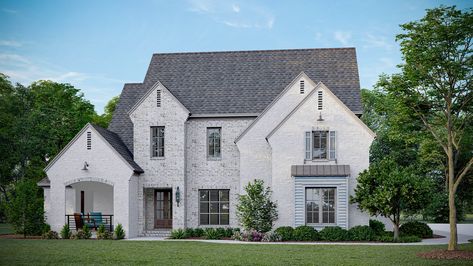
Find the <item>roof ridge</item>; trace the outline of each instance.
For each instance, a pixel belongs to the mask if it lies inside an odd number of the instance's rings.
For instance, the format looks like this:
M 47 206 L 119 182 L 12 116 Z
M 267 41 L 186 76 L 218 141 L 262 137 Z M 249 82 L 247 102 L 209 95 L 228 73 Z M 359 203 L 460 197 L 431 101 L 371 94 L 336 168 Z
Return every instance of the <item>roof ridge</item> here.
M 222 51 L 212 51 L 190 52 L 173 52 L 157 53 L 153 53 L 153 56 L 158 55 L 173 55 L 194 54 L 211 54 L 232 53 L 248 53 L 269 52 L 276 52 L 297 51 L 303 51 L 324 50 L 354 50 L 357 48 L 353 47 L 334 47 L 332 48 L 309 48 L 287 49 L 278 49 L 264 50 L 260 49 L 256 50 L 244 50 Z

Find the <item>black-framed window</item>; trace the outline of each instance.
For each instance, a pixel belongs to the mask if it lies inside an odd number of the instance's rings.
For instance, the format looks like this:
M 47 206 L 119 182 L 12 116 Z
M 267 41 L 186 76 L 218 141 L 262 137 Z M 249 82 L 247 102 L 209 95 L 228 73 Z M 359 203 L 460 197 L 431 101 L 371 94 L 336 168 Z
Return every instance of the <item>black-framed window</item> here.
M 336 160 L 336 136 L 335 131 L 307 131 L 305 134 L 305 160 L 318 160 L 322 159 L 331 160 Z
M 207 154 L 208 158 L 220 158 L 221 156 L 221 127 L 210 127 L 208 128 L 207 129 Z
M 229 202 L 229 190 L 217 189 L 203 189 L 199 191 L 199 225 L 229 225 L 229 211 L 230 207 Z
M 163 126 L 158 126 L 154 127 L 151 127 L 151 157 L 164 157 L 164 151 L 165 131 L 165 127 Z
M 306 209 L 306 224 L 336 224 L 336 188 L 330 187 L 332 188 L 306 188 L 306 195 L 305 199 Z

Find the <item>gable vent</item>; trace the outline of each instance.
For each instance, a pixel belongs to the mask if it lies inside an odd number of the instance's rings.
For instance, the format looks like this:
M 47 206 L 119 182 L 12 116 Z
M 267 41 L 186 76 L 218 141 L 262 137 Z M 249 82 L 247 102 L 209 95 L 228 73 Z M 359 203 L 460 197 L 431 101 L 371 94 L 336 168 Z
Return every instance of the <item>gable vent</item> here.
M 322 91 L 318 91 L 318 110 L 322 110 L 323 108 L 323 93 Z
M 161 90 L 157 90 L 157 100 L 156 98 L 157 103 L 157 107 L 161 107 Z
M 300 94 L 304 94 L 305 90 L 305 84 L 304 80 L 301 80 L 300 83 Z
M 91 150 L 91 132 L 87 132 L 87 150 Z

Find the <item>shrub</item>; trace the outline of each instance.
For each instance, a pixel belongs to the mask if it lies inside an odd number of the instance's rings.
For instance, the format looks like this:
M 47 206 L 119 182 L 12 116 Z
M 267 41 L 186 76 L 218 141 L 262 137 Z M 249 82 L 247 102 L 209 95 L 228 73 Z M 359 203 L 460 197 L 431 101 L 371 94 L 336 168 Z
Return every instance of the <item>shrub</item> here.
M 188 237 L 188 235 L 187 235 L 185 230 L 180 228 L 179 229 L 175 229 L 171 231 L 171 238 L 174 239 L 184 239 Z
M 76 234 L 71 235 L 71 239 L 76 239 L 74 240 L 81 239 L 90 239 L 91 235 L 90 229 L 85 225 L 84 225 L 83 229 L 78 230 Z
M 401 225 L 400 230 L 400 234 L 403 236 L 416 236 L 422 238 L 429 238 L 433 237 L 433 232 L 431 228 L 425 223 L 420 222 L 416 221 L 410 221 L 412 222 L 407 222 Z
M 369 222 L 369 227 L 374 231 L 376 235 L 381 235 L 385 230 L 385 225 L 381 221 L 370 219 Z
M 276 232 L 269 232 L 265 233 L 261 241 L 264 242 L 278 242 L 282 241 L 282 237 Z
M 283 242 L 284 241 L 289 241 L 294 240 L 293 235 L 294 230 L 292 227 L 288 226 L 284 226 L 276 229 L 275 232 L 279 234 L 281 237 Z
M 399 242 L 404 243 L 411 243 L 416 242 L 420 242 L 423 240 L 420 237 L 416 236 L 402 236 L 399 238 Z
M 68 224 L 65 224 L 61 230 L 60 233 L 61 238 L 63 239 L 67 239 L 71 238 L 71 232 Z
M 200 228 L 196 228 L 192 231 L 194 231 L 193 234 L 194 232 L 193 236 L 196 237 L 200 237 L 204 236 L 204 229 Z
M 187 228 L 184 230 L 187 237 L 187 238 L 192 237 L 194 237 L 194 229 L 192 228 Z
M 299 241 L 315 241 L 319 239 L 318 232 L 312 227 L 304 225 L 303 225 L 295 228 L 293 232 L 293 239 Z
M 216 229 L 212 228 L 206 228 L 204 231 L 204 235 L 206 239 L 217 240 L 217 239 L 221 239 L 222 236 L 220 234 Z
M 377 236 L 375 240 L 381 242 L 393 242 L 394 240 L 392 231 L 391 233 L 390 231 L 389 235 L 384 234 L 379 236 Z
M 47 233 L 51 231 L 51 228 L 49 224 L 45 223 L 44 223 L 42 229 L 42 233 L 44 233 L 42 234 Z
M 326 227 L 319 232 L 319 233 L 321 240 L 330 241 L 344 241 L 348 239 L 348 231 L 338 226 L 329 226 L 331 227 Z
M 125 231 L 123 229 L 122 225 L 119 223 L 116 227 L 114 231 L 114 238 L 118 240 L 124 239 L 125 237 Z
M 226 229 L 224 228 L 216 228 L 216 230 L 215 228 L 216 232 L 219 236 L 219 238 L 221 238 L 225 237 L 226 233 Z
M 234 240 L 241 241 L 243 240 L 242 233 L 239 231 L 234 231 L 232 236 L 231 239 Z
M 264 188 L 264 181 L 260 180 L 256 180 L 252 183 L 250 182 L 245 188 L 246 194 L 239 197 L 239 201 L 237 205 L 237 215 L 245 230 L 255 230 L 259 232 L 267 232 L 271 230 L 274 222 L 278 218 L 277 205 L 271 199 L 272 192 L 269 187 Z
M 252 230 L 250 236 L 251 234 L 251 238 L 248 240 L 251 241 L 258 242 L 262 240 L 264 235 L 264 234 L 255 230 Z
M 59 239 L 59 236 L 57 232 L 55 231 L 51 231 L 50 229 L 50 231 L 43 233 L 42 236 L 43 239 Z
M 231 238 L 233 234 L 234 230 L 235 229 L 228 227 L 230 228 L 226 228 L 225 231 L 224 237 L 229 238 Z
M 376 239 L 376 235 L 377 235 L 373 229 L 369 226 L 363 226 L 359 225 L 361 226 L 356 226 L 349 229 L 348 234 L 349 240 L 354 241 L 371 241 Z
M 108 231 L 106 230 L 104 225 L 102 223 L 97 230 L 97 239 L 101 240 L 105 240 L 110 239 L 112 238 L 112 234 Z

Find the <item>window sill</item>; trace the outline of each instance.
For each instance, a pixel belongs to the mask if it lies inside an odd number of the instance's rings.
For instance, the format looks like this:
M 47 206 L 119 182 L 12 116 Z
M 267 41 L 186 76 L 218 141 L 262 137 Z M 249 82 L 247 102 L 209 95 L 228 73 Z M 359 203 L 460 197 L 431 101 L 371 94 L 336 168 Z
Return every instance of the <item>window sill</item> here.
M 165 157 L 150 157 L 151 160 L 165 160 Z
M 220 157 L 207 157 L 207 161 L 220 161 L 223 159 Z

